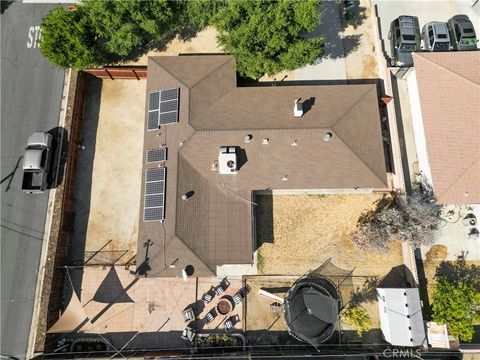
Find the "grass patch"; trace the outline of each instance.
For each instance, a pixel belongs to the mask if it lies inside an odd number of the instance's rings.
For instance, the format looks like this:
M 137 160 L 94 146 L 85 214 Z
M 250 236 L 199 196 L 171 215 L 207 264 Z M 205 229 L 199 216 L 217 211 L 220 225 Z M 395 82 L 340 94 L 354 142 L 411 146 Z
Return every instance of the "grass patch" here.
M 266 260 L 264 256 L 262 255 L 260 251 L 257 251 L 257 271 L 260 273 L 262 273 L 265 266 Z

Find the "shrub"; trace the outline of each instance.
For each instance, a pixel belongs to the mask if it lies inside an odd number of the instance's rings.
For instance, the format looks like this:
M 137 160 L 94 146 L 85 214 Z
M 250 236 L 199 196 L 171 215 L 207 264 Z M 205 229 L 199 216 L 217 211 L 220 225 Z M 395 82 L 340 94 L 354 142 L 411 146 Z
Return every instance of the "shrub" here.
M 365 332 L 369 331 L 371 328 L 371 320 L 368 314 L 365 310 L 360 307 L 349 306 L 343 311 L 343 316 L 347 322 L 354 326 L 358 335 L 361 336 Z

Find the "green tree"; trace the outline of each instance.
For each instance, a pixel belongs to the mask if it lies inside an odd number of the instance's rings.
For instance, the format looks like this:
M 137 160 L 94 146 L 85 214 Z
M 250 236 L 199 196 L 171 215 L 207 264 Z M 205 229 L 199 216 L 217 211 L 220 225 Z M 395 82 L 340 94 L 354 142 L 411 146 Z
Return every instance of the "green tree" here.
M 43 55 L 47 57 L 53 64 L 64 68 L 71 67 L 81 69 L 102 64 L 104 57 L 96 45 L 94 28 L 92 28 L 85 10 L 81 5 L 76 11 L 69 11 L 62 7 L 56 7 L 44 18 L 41 26 L 42 30 L 42 38 L 40 42 L 40 49 Z
M 457 337 L 462 341 L 471 341 L 474 334 L 474 325 L 480 321 L 480 293 L 473 284 L 468 284 L 462 281 L 455 283 L 450 282 L 445 277 L 437 280 L 432 301 L 433 319 L 437 322 L 447 325 L 450 333 Z
M 361 336 L 365 332 L 371 330 L 371 320 L 368 314 L 365 310 L 360 307 L 353 306 L 349 306 L 343 311 L 343 316 L 347 322 L 354 326 L 358 335 Z
M 185 6 L 183 2 L 174 2 L 166 0 L 139 1 L 135 0 L 116 1 L 112 0 L 86 0 L 76 5 L 76 10 L 70 11 L 62 7 L 57 7 L 44 18 L 42 24 L 43 39 L 41 43 L 41 52 L 56 65 L 63 67 L 72 67 L 78 69 L 105 65 L 132 59 L 145 53 L 153 42 L 158 43 L 167 43 L 182 28 L 183 24 L 176 20 L 180 19 Z
M 319 2 L 315 0 L 230 0 L 217 9 L 217 13 L 211 17 L 211 21 L 219 33 L 217 40 L 223 46 L 225 51 L 232 54 L 236 59 L 238 71 L 243 75 L 257 79 L 265 74 L 271 75 L 284 70 L 292 70 L 312 63 L 322 54 L 323 39 L 318 37 L 308 39 L 301 36 L 319 26 Z

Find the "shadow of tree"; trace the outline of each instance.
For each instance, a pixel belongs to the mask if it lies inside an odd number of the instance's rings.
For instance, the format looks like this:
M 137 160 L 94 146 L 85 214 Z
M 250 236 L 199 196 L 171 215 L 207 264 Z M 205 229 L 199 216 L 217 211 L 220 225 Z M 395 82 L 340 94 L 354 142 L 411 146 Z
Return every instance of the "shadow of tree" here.
M 366 7 L 360 6 L 360 1 L 355 1 L 349 0 L 351 1 L 343 1 L 341 6 L 345 20 L 346 26 L 352 26 L 356 29 L 359 26 L 365 21 L 366 17 Z M 348 2 L 348 7 L 347 5 Z
M 384 194 L 381 199 L 377 200 L 374 204 L 376 206 L 372 209 L 365 212 L 361 214 L 357 222 L 358 225 L 363 225 L 369 223 L 373 221 L 376 214 L 395 205 L 395 198 L 393 194 Z
M 375 301 L 377 298 L 377 294 L 376 290 L 379 285 L 380 281 L 379 281 L 378 277 L 373 277 L 371 278 L 367 278 L 361 288 L 357 288 L 351 293 L 351 297 L 350 304 L 352 307 L 356 307 L 364 303 L 369 303 Z
M 462 282 L 468 285 L 473 285 L 476 289 L 480 291 L 480 266 L 472 264 L 467 264 L 465 260 L 457 260 L 455 261 L 444 261 L 440 263 L 436 270 L 435 277 L 436 280 L 445 279 L 450 282 L 456 285 L 461 282 Z
M 362 24 L 366 17 L 365 13 L 366 7 L 360 7 L 358 1 L 355 1 L 354 8 L 354 14 L 351 19 L 345 20 L 345 9 L 343 3 L 339 3 L 335 1 L 327 1 L 322 2 L 320 18 L 320 25 L 304 36 L 306 38 L 323 37 L 324 41 L 323 50 L 323 55 L 318 59 L 316 63 L 320 63 L 324 59 L 337 59 L 345 57 L 356 49 L 360 42 L 361 35 L 342 35 L 346 28 L 351 25 L 355 28 Z

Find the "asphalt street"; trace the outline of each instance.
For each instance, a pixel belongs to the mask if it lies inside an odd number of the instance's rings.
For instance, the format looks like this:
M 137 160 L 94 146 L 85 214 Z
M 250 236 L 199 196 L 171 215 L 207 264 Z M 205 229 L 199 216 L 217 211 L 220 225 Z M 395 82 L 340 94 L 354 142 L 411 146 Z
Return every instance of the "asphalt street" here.
M 54 67 L 40 54 L 38 42 L 41 19 L 55 5 L 37 4 L 24 4 L 20 2 L 10 3 L 1 18 L 1 176 L 2 180 L 1 189 L 1 315 L 0 354 L 24 358 L 27 349 L 32 317 L 36 284 L 44 230 L 48 199 L 48 192 L 36 195 L 25 194 L 21 191 L 22 173 L 22 153 L 29 135 L 34 131 L 48 131 L 57 127 L 64 79 L 64 70 Z

